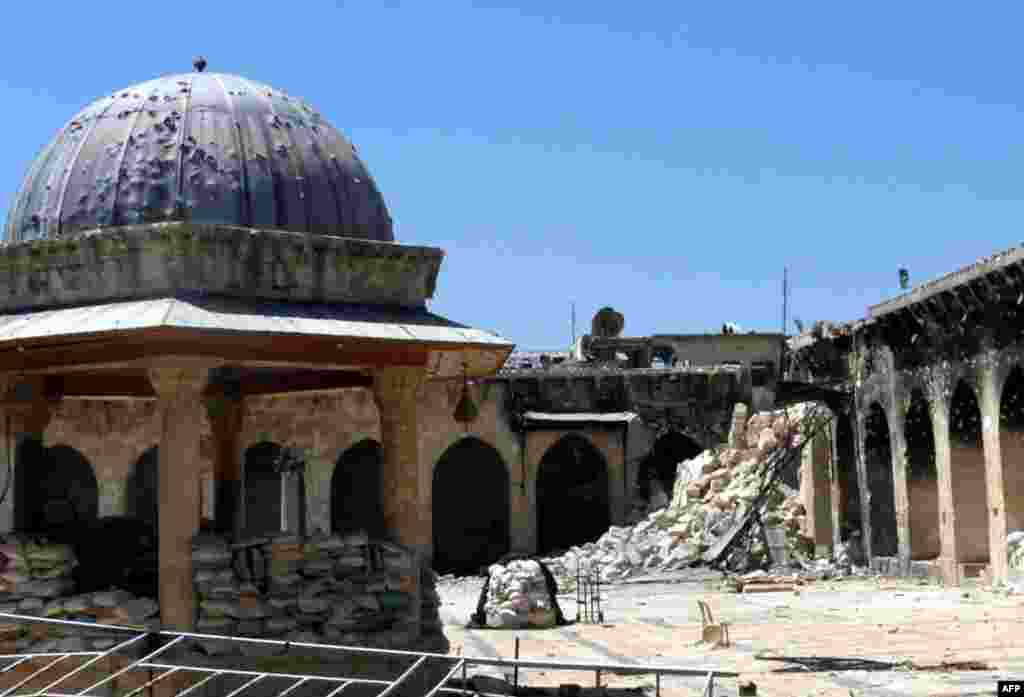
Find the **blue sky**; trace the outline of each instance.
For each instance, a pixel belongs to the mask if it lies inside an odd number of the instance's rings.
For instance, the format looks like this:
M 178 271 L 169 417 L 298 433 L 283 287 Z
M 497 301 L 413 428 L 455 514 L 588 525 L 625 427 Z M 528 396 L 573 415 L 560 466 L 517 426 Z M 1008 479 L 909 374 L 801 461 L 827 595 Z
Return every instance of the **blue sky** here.
M 174 3 L 15 3 L 5 9 L 5 41 L 0 44 L 0 124 L 6 137 L 0 177 L 2 216 L 34 155 L 78 108 L 102 95 L 155 76 L 188 71 L 193 55 L 206 54 L 212 71 L 239 73 L 304 98 L 354 141 L 389 203 L 399 241 L 443 247 L 448 252 L 432 310 L 458 321 L 499 332 L 525 349 L 563 348 L 569 343 L 569 302 L 575 301 L 582 332 L 597 308 L 609 304 L 626 315 L 626 335 L 711 331 L 732 320 L 746 329 L 779 330 L 782 268 L 790 266 L 792 318 L 845 320 L 861 317 L 866 306 L 897 293 L 897 268 L 906 264 L 916 284 L 1024 240 L 1024 92 L 1021 87 L 1023 10 L 1011 4 L 823 3 L 363 2 L 247 3 L 180 0 Z

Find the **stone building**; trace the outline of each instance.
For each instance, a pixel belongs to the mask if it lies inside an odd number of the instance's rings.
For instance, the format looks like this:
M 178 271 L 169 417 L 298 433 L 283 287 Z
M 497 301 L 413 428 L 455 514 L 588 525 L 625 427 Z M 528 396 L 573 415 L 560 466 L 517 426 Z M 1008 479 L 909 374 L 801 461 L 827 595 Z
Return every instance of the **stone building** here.
M 874 568 L 896 573 L 932 574 L 953 585 L 985 573 L 993 582 L 1007 579 L 1007 533 L 1024 528 L 1024 470 L 1018 465 L 1024 416 L 1024 377 L 1021 354 L 1021 278 L 1024 249 L 1014 247 L 869 308 L 865 319 L 842 325 L 818 324 L 813 330 L 791 340 L 794 381 L 779 389 L 793 389 L 797 381 L 846 395 L 845 406 L 837 410 L 831 434 L 807 454 L 805 491 L 813 535 L 823 549 L 859 529 Z
M 160 615 L 168 626 L 191 628 L 196 618 L 192 544 L 200 529 L 234 540 L 289 532 L 301 539 L 318 531 L 368 530 L 417 559 L 430 555 L 431 460 L 424 460 L 426 416 L 448 393 L 422 389 L 430 380 L 471 379 L 495 373 L 513 347 L 505 340 L 428 313 L 443 254 L 439 249 L 397 244 L 383 199 L 352 146 L 310 106 L 278 90 L 231 75 L 207 73 L 198 60 L 193 73 L 148 81 L 99 99 L 71 119 L 32 163 L 9 214 L 1 256 L 0 358 L 9 492 L 0 503 L 0 528 L 90 544 L 97 557 L 78 560 L 95 573 L 129 564 L 139 549 L 115 543 L 95 545 L 119 516 L 148 526 L 157 544 Z M 282 469 L 283 454 L 300 452 L 298 470 Z M 419 574 L 406 574 L 402 587 L 415 595 Z M 418 635 L 418 609 L 404 637 Z

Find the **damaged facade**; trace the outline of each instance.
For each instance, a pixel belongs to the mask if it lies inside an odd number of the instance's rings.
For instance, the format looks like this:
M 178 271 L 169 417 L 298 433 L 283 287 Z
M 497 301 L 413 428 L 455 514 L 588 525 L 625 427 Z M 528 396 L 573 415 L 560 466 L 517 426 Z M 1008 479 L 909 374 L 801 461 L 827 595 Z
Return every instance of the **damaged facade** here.
M 815 389 L 841 392 L 847 397 L 836 410 L 831 435 L 806 453 L 807 499 L 811 533 L 823 549 L 860 530 L 864 547 L 875 568 L 890 573 L 935 574 L 951 585 L 985 574 L 992 583 L 1008 580 L 1007 535 L 1024 527 L 1024 470 L 1018 467 L 1024 421 L 1024 365 L 1020 351 L 1023 248 L 1013 248 L 869 308 L 866 319 L 843 325 L 818 324 L 813 330 L 792 339 L 791 381 L 781 385 L 780 392 L 813 397 Z

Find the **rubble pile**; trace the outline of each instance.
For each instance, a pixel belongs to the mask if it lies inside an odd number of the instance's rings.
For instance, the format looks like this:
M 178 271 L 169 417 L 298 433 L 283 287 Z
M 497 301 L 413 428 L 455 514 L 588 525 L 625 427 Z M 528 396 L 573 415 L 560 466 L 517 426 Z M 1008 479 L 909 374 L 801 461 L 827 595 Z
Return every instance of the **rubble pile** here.
M 548 628 L 556 625 L 556 614 L 540 564 L 534 560 L 512 560 L 507 565 L 495 564 L 490 567 L 486 602 L 484 608 L 488 628 Z
M 386 542 L 372 541 L 362 532 L 346 535 L 319 535 L 307 538 L 291 535 L 241 541 L 232 548 L 225 539 L 214 535 L 201 535 L 194 540 L 193 557 L 196 590 L 199 598 L 198 632 L 382 647 L 408 647 L 419 635 L 421 571 L 413 555 L 403 548 Z M 439 600 L 431 595 L 425 602 L 434 602 L 435 613 Z
M 106 650 L 124 640 L 124 636 L 103 628 L 103 625 L 148 626 L 155 628 L 159 623 L 159 606 L 154 600 L 135 596 L 125 591 L 115 590 L 78 595 L 44 601 L 39 598 L 29 599 L 36 602 L 9 603 L 0 605 L 0 611 L 50 619 L 97 623 L 97 628 L 45 624 L 23 625 L 13 622 L 0 622 L 0 653 L 29 652 L 35 653 Z
M 75 589 L 73 574 L 77 562 L 71 545 L 50 543 L 44 538 L 13 534 L 4 536 L 0 548 L 0 603 L 10 604 L 17 603 L 18 612 L 25 614 L 38 611 L 48 601 L 72 594 Z
M 603 582 L 617 581 L 639 572 L 670 571 L 685 568 L 744 516 L 759 494 L 766 473 L 764 463 L 779 447 L 798 447 L 818 413 L 811 404 L 799 404 L 784 410 L 756 413 L 748 419 L 745 404 L 736 406 L 727 446 L 703 452 L 693 459 L 679 464 L 671 502 L 630 527 L 611 527 L 598 541 L 573 548 L 561 556 L 544 560 L 564 588 L 573 584 L 578 567 L 598 569 Z M 780 482 L 769 495 L 761 517 L 767 527 L 782 527 L 785 531 L 785 543 L 790 559 L 805 560 L 813 556 L 813 544 L 805 535 L 805 511 L 797 491 Z M 748 565 L 755 567 L 768 560 L 768 548 L 758 539 L 751 545 Z

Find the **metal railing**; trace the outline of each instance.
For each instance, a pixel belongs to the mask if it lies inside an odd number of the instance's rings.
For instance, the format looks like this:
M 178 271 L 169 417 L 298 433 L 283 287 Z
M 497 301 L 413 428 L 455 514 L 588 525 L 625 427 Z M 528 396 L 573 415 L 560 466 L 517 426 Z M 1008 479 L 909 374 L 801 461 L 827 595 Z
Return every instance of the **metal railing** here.
M 704 678 L 704 695 L 713 697 L 715 678 L 738 677 L 737 673 L 706 667 L 681 667 L 644 664 L 622 664 L 558 661 L 534 659 L 457 656 L 435 653 L 169 631 L 149 631 L 144 628 L 52 619 L 0 613 L 0 621 L 25 625 L 46 625 L 80 630 L 121 632 L 132 635 L 104 651 L 54 651 L 0 654 L 0 680 L 17 669 L 34 668 L 27 676 L 0 690 L 0 697 L 88 697 L 101 697 L 95 691 L 127 676 L 143 674 L 144 682 L 119 697 L 135 697 L 174 676 L 192 675 L 193 679 L 187 686 L 162 692 L 160 697 L 186 697 L 204 688 L 212 689 L 221 681 L 221 689 L 211 694 L 226 697 L 239 697 L 246 691 L 269 680 L 286 681 L 276 692 L 260 694 L 285 697 L 304 687 L 321 684 L 327 691 L 315 697 L 336 697 L 352 684 L 380 688 L 375 697 L 389 697 L 402 687 L 408 687 L 413 675 L 424 668 L 428 660 L 439 662 L 444 672 L 443 677 L 427 676 L 427 685 L 418 690 L 426 697 L 434 697 L 440 693 L 498 697 L 469 687 L 468 670 L 471 665 L 513 669 L 517 677 L 512 693 L 518 692 L 518 674 L 520 669 L 591 672 L 595 673 L 595 687 L 601 687 L 602 674 L 633 675 L 654 675 L 655 694 L 660 696 L 662 676 Z M 170 660 L 166 655 L 171 648 L 186 648 L 189 642 L 218 642 L 280 648 L 285 655 L 291 650 L 309 650 L 355 656 L 411 660 L 411 665 L 392 679 L 244 669 Z M 130 662 L 79 690 L 59 689 L 72 678 L 90 669 L 103 673 L 103 660 L 119 658 Z M 18 692 L 62 664 L 70 669 L 42 686 Z M 125 654 L 128 649 L 138 650 L 144 645 L 151 649 L 138 658 Z M 461 674 L 460 687 L 447 687 L 448 682 Z M 243 681 L 237 687 L 224 678 Z M 81 665 L 70 666 L 76 662 L 70 659 L 82 659 Z

